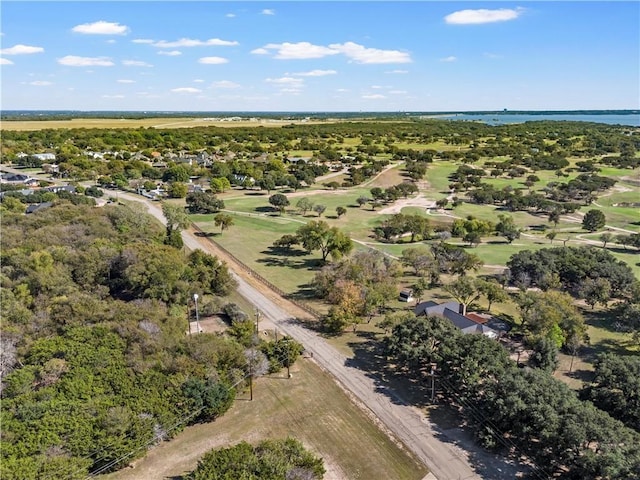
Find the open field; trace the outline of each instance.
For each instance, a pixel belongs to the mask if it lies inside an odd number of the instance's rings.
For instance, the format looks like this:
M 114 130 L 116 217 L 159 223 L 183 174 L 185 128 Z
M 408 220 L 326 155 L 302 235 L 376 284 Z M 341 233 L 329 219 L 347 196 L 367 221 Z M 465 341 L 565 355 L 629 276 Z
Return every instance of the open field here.
M 315 121 L 263 119 L 224 120 L 212 118 L 200 118 L 187 117 L 183 118 L 149 118 L 135 119 L 123 118 L 119 119 L 99 118 L 80 118 L 65 120 L 24 121 L 20 120 L 3 121 L 0 126 L 0 130 L 19 131 L 34 131 L 46 129 L 101 128 L 184 128 L 212 126 L 217 127 L 255 127 L 259 126 L 280 127 L 285 125 L 300 124 L 332 123 L 338 120 Z
M 323 457 L 327 471 L 325 480 L 387 479 L 402 480 L 421 480 L 426 474 L 427 470 L 402 448 L 391 440 L 347 395 L 334 381 L 311 360 L 302 358 L 292 368 L 292 379 L 286 379 L 284 372 L 261 378 L 254 383 L 254 400 L 250 401 L 246 392 L 239 395 L 232 408 L 223 416 L 214 422 L 188 427 L 170 442 L 161 444 L 154 448 L 142 459 L 135 462 L 134 467 L 101 477 L 107 480 L 163 480 L 167 478 L 177 479 L 195 467 L 199 458 L 208 450 L 231 445 L 242 441 L 255 442 L 268 438 L 295 437 L 316 454 Z

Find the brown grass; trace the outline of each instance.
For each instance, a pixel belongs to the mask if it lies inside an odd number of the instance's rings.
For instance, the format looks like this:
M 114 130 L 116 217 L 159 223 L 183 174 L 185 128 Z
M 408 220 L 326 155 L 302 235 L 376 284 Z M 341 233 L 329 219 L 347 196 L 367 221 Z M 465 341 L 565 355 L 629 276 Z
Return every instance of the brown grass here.
M 338 387 L 334 380 L 309 359 L 300 359 L 292 368 L 292 379 L 286 379 L 284 372 L 260 379 L 254 383 L 254 401 L 249 401 L 248 392 L 239 394 L 231 410 L 214 422 L 188 427 L 173 440 L 159 445 L 130 467 L 106 476 L 108 480 L 161 479 L 182 475 L 195 468 L 199 458 L 208 450 L 235 444 L 243 440 L 254 442 L 267 438 L 295 437 L 309 449 L 324 459 L 326 470 L 325 480 L 369 479 L 420 480 L 426 475 L 426 468 L 418 462 L 403 448 L 391 440 L 383 430 Z

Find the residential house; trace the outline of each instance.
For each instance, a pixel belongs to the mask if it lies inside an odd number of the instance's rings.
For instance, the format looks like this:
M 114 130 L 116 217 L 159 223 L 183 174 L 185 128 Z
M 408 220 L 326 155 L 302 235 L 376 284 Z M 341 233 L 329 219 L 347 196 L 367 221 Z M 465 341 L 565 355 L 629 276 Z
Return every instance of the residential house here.
M 449 320 L 460 330 L 466 334 L 482 334 L 490 338 L 498 338 L 499 332 L 483 323 L 474 320 L 471 314 L 463 315 L 464 310 L 464 306 L 457 302 L 448 302 L 440 304 L 433 301 L 426 302 L 422 302 L 416 306 L 414 313 L 418 316 L 422 315 L 429 316 L 433 315 L 445 318 Z

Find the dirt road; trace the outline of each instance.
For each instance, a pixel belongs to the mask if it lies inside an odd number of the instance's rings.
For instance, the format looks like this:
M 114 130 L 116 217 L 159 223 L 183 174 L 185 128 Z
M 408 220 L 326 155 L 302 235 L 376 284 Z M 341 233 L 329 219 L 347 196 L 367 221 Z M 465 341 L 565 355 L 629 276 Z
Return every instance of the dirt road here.
M 275 328 L 301 342 L 317 364 L 327 371 L 364 406 L 369 409 L 392 434 L 406 445 L 431 471 L 436 478 L 442 480 L 454 480 L 481 479 L 469 462 L 467 452 L 454 444 L 435 438 L 438 434 L 418 409 L 406 404 L 403 400 L 388 393 L 379 393 L 374 379 L 369 377 L 362 371 L 346 365 L 347 357 L 340 353 L 318 334 L 300 325 L 295 319 L 309 317 L 306 313 L 293 304 L 276 295 L 237 266 L 234 261 L 207 239 L 195 236 L 192 231 L 183 231 L 183 239 L 188 249 L 201 249 L 217 256 L 226 262 L 238 283 L 238 292 L 252 303 L 261 311 L 260 326 L 265 329 Z M 144 202 L 152 215 L 163 223 L 164 220 L 159 203 L 152 202 L 135 195 L 119 192 L 119 199 Z M 115 196 L 113 192 L 108 193 Z

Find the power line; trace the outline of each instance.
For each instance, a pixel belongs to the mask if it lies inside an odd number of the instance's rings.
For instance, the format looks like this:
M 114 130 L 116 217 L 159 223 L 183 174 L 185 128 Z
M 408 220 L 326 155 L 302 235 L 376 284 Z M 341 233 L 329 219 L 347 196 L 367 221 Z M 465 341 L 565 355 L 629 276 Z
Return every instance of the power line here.
M 137 448 L 114 460 L 94 471 L 89 473 L 89 474 L 86 478 L 91 478 L 102 473 L 126 459 L 130 457 L 142 449 L 147 448 L 159 439 L 155 436 L 154 438 Z M 167 433 L 177 428 L 202 411 L 202 410 L 207 407 L 203 406 L 183 418 L 167 430 Z M 229 391 L 237 386 L 244 381 L 244 380 L 252 375 L 251 369 L 249 372 L 227 389 Z M 290 357 L 289 351 L 278 358 L 281 364 L 285 358 L 289 359 Z M 250 366 L 251 361 L 247 361 L 245 366 Z

